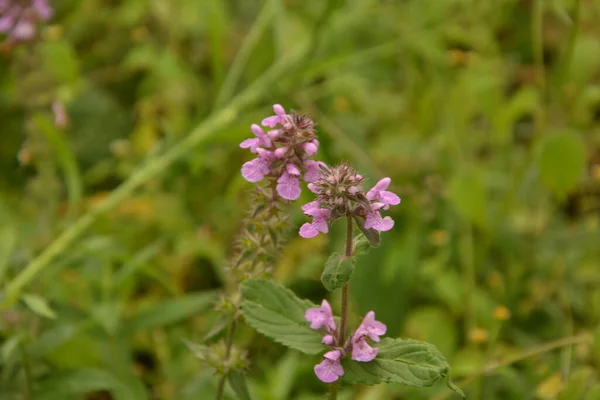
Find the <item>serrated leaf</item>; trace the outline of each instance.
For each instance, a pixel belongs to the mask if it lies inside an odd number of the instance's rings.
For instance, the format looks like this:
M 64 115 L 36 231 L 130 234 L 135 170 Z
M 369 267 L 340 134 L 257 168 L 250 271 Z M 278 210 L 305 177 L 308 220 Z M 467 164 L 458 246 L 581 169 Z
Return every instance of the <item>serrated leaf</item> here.
M 238 371 L 232 371 L 228 376 L 229 383 L 235 394 L 239 400 L 251 400 L 251 398 L 246 381 L 245 377 Z
M 130 335 L 136 332 L 154 329 L 175 323 L 192 315 L 202 312 L 211 306 L 216 298 L 216 292 L 202 292 L 204 293 L 192 294 L 164 301 L 150 309 L 140 312 L 124 323 L 121 329 L 121 333 L 125 335 Z
M 32 294 L 23 294 L 23 300 L 28 307 L 35 313 L 39 315 L 47 318 L 52 319 L 56 318 L 56 314 L 50 307 L 47 302 L 47 300 L 42 297 L 38 295 Z
M 373 229 L 368 229 L 364 228 L 365 218 L 356 216 L 354 218 L 357 225 L 364 236 L 369 242 L 372 247 L 379 247 L 381 240 L 380 232 Z
M 325 349 L 321 343 L 322 335 L 317 331 L 310 328 L 304 316 L 307 309 L 317 306 L 309 301 L 300 299 L 290 290 L 280 285 L 260 279 L 248 279 L 241 284 L 241 291 L 243 300 L 242 307 L 245 319 L 248 324 L 262 334 L 286 346 L 308 354 L 316 354 L 321 352 Z
M 379 351 L 375 360 L 365 363 L 359 362 L 346 358 L 342 363 L 345 372 L 343 379 L 350 383 L 357 383 L 371 385 L 383 382 L 394 382 L 414 387 L 426 387 L 431 386 L 442 378 L 452 390 L 464 397 L 464 393 L 450 382 L 450 368 L 445 358 L 433 345 L 420 341 L 386 338 L 381 341 L 378 347 Z
M 542 183 L 552 192 L 561 199 L 576 187 L 585 169 L 585 151 L 584 146 L 581 140 L 577 135 L 568 133 L 556 133 L 544 137 L 540 143 L 538 162 L 538 166 Z
M 355 262 L 355 258 L 343 256 L 337 253 L 333 253 L 329 258 L 321 277 L 321 281 L 327 290 L 332 291 L 343 287 L 351 278 L 354 271 Z

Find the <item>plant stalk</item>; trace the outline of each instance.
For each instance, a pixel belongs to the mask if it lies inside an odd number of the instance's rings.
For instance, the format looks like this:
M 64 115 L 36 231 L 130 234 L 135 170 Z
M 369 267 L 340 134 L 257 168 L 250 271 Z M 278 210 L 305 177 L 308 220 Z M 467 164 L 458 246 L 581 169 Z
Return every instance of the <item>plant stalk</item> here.
M 225 362 L 228 363 L 230 358 L 231 350 L 233 343 L 234 335 L 236 327 L 236 322 L 235 317 L 231 322 L 229 326 L 227 335 L 226 344 Z M 215 396 L 215 400 L 221 400 L 223 395 L 225 383 L 228 375 L 228 371 L 224 371 L 220 378 L 217 386 L 217 390 Z
M 349 282 L 343 286 L 342 291 L 341 320 L 338 341 L 338 347 L 344 347 L 345 343 L 348 311 L 349 295 Z M 352 257 L 353 248 L 352 247 L 353 231 L 352 218 L 347 215 L 347 230 L 345 250 L 345 257 Z M 336 384 L 329 385 L 329 400 L 337 400 L 338 385 Z

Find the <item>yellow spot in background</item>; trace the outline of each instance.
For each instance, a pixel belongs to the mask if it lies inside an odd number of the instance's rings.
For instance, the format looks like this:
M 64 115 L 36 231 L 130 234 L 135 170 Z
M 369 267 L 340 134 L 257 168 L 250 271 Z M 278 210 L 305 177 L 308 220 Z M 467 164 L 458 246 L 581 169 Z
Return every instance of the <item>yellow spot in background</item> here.
M 51 25 L 44 30 L 43 35 L 44 39 L 53 41 L 62 38 L 64 31 L 63 27 L 60 25 Z
M 334 98 L 333 107 L 334 105 L 335 110 L 340 111 L 345 111 L 349 109 L 350 108 L 350 104 L 347 98 L 343 96 L 338 96 Z
M 448 232 L 444 230 L 436 230 L 431 233 L 430 238 L 430 242 L 435 245 L 438 246 L 443 246 L 447 244 L 448 240 Z
M 536 389 L 536 398 L 543 400 L 548 400 L 555 399 L 558 394 L 563 390 L 564 384 L 558 373 L 557 373 L 550 376 L 539 384 Z
M 471 331 L 469 338 L 473 343 L 479 344 L 487 342 L 489 335 L 487 330 L 483 328 L 476 328 Z
M 495 319 L 501 321 L 505 321 L 509 319 L 511 314 L 509 309 L 504 306 L 501 305 L 496 307 L 493 312 L 493 315 Z

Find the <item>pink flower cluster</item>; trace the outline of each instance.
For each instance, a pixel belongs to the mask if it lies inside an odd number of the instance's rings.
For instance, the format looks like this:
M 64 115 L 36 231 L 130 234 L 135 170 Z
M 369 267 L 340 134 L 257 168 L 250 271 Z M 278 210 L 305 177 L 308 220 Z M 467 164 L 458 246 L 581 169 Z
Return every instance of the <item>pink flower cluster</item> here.
M 352 361 L 367 362 L 374 360 L 377 355 L 379 349 L 371 347 L 366 340 L 367 338 L 375 342 L 379 342 L 381 336 L 386 333 L 386 325 L 380 322 L 375 320 L 375 313 L 372 311 L 368 312 L 360 325 L 352 335 L 350 340 L 345 343 L 339 343 L 339 333 L 333 316 L 331 307 L 327 301 L 323 299 L 321 307 L 311 308 L 306 311 L 305 316 L 306 320 L 310 322 L 311 329 L 319 329 L 324 332 L 324 336 L 322 340 L 323 344 L 329 346 L 332 350 L 325 353 L 323 361 L 314 367 L 315 374 L 322 381 L 328 383 L 335 382 L 341 376 L 345 374 L 340 360 L 350 353 Z
M 371 189 L 366 193 L 362 192 L 359 185 L 363 180 L 363 176 L 357 173 L 349 165 L 344 164 L 334 167 L 320 166 L 321 175 L 318 180 L 308 185 L 309 189 L 317 195 L 317 199 L 304 205 L 302 209 L 304 214 L 313 218 L 312 222 L 303 224 L 300 229 L 299 234 L 305 238 L 312 238 L 320 232 L 328 233 L 328 222 L 344 216 L 364 217 L 364 228 L 380 231 L 388 231 L 394 226 L 394 222 L 390 216 L 383 218 L 379 210 L 387 210 L 392 205 L 399 205 L 401 200 L 396 194 L 387 190 L 391 182 L 389 177 L 383 178 Z
M 277 179 L 276 191 L 285 200 L 296 200 L 300 195 L 301 191 L 299 181 L 301 175 L 306 182 L 312 182 L 319 178 L 319 162 L 309 159 L 317 153 L 319 143 L 315 135 L 314 122 L 307 116 L 293 112 L 288 115 L 280 104 L 273 105 L 275 115 L 266 118 L 262 121 L 262 125 L 273 129 L 266 132 L 257 124 L 252 124 L 251 129 L 256 137 L 244 140 L 240 145 L 241 148 L 247 148 L 253 153 L 258 154 L 257 158 L 247 162 L 242 167 L 242 174 L 245 179 L 251 182 L 261 181 L 266 175 Z
M 36 30 L 36 24 L 39 20 L 46 21 L 50 19 L 53 13 L 52 9 L 48 4 L 47 0 L 0 0 L 0 33 L 7 33 L 11 39 L 16 41 L 29 40 L 35 36 Z

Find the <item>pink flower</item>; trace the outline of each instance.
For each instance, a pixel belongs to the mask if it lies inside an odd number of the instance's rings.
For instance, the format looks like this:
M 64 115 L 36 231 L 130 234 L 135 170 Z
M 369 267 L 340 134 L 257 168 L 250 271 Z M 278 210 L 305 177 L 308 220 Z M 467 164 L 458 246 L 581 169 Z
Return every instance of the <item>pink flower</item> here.
M 377 357 L 378 349 L 370 347 L 364 339 L 359 339 L 358 341 L 354 341 L 352 347 L 352 354 L 351 358 L 356 361 L 367 362 L 371 361 Z
M 276 115 L 265 118 L 262 122 L 262 125 L 267 126 L 272 128 L 279 124 L 284 125 L 287 121 L 288 116 L 286 113 L 284 108 L 279 104 L 274 104 L 273 109 Z
M 362 337 L 368 337 L 372 340 L 376 342 L 380 342 L 380 336 L 384 335 L 387 329 L 386 325 L 379 321 L 375 320 L 375 315 L 374 311 L 369 311 L 366 315 L 361 324 L 357 329 L 353 337 L 355 339 Z
M 296 200 L 300 196 L 301 192 L 298 177 L 286 171 L 279 177 L 278 182 L 276 189 L 279 194 L 283 199 L 290 200 Z
M 375 320 L 375 314 L 373 311 L 369 311 L 366 315 L 361 324 L 352 336 L 352 359 L 361 362 L 368 362 L 374 359 L 378 353 L 378 349 L 370 347 L 365 339 L 368 338 L 376 342 L 380 342 L 380 336 L 385 334 L 387 329 L 386 325 L 380 322 Z
M 257 149 L 260 147 L 265 147 L 269 148 L 272 144 L 270 139 L 265 133 L 261 127 L 255 124 L 252 124 L 251 127 L 252 132 L 258 137 L 244 140 L 240 145 L 241 148 L 250 148 L 251 153 L 257 153 Z
M 316 181 L 319 177 L 320 173 L 319 167 L 320 163 L 316 161 L 312 160 L 306 160 L 305 162 L 304 160 L 305 171 L 304 180 L 308 182 L 312 182 Z
M 392 180 L 386 177 L 380 180 L 372 189 L 365 193 L 360 189 L 360 185 L 363 181 L 364 177 L 356 172 L 353 168 L 346 164 L 330 167 L 321 162 L 305 160 L 305 174 L 304 179 L 309 182 L 308 189 L 317 195 L 319 202 L 318 213 L 312 214 L 305 211 L 305 215 L 314 216 L 312 223 L 305 223 L 300 229 L 300 236 L 307 238 L 315 237 L 320 232 L 327 233 L 327 223 L 341 217 L 353 217 L 361 224 L 364 218 L 364 228 L 380 231 L 388 231 L 394 226 L 394 222 L 390 216 L 382 217 L 379 210 L 388 210 L 390 205 L 396 205 L 400 203 L 400 198 L 395 194 L 387 190 Z
M 270 172 L 269 164 L 270 166 L 270 161 L 268 156 L 260 156 L 256 158 L 243 164 L 242 169 L 242 174 L 245 179 L 251 182 L 257 182 L 262 180 L 266 174 Z
M 275 128 L 266 133 L 260 126 L 254 124 L 250 127 L 256 137 L 244 140 L 240 145 L 241 148 L 248 148 L 251 152 L 260 154 L 262 160 L 254 160 L 245 164 L 242 170 L 242 175 L 251 182 L 257 182 L 261 180 L 267 175 L 272 179 L 277 179 L 276 191 L 285 200 L 295 200 L 301 195 L 300 182 L 300 177 L 309 182 L 317 179 L 319 175 L 319 163 L 310 159 L 318 149 L 318 142 L 314 127 L 314 123 L 307 115 L 300 115 L 293 111 L 288 115 L 280 104 L 273 105 L 275 115 L 266 118 L 262 121 L 263 125 Z M 269 153 L 269 157 L 264 157 L 265 152 Z
M 382 218 L 381 214 L 377 211 L 374 211 L 367 213 L 364 226 L 367 229 L 373 229 L 379 231 L 389 231 L 394 226 L 394 222 L 392 218 L 388 216 Z
M 31 39 L 35 36 L 36 30 L 36 26 L 39 21 L 46 21 L 52 17 L 52 9 L 48 4 L 47 0 L 23 0 L 19 1 L 11 0 L 4 0 L 0 2 L 0 33 L 7 33 L 12 40 L 18 41 Z
M 303 238 L 311 238 L 315 236 L 320 232 L 324 233 L 328 233 L 328 221 L 330 213 L 329 209 L 319 207 L 321 202 L 318 200 L 305 204 L 302 208 L 305 215 L 314 217 L 311 223 L 306 223 L 301 226 L 299 233 Z
M 396 205 L 400 204 L 401 200 L 397 195 L 392 192 L 386 190 L 389 186 L 391 182 L 390 177 L 386 177 L 377 182 L 373 188 L 367 192 L 366 197 L 368 200 L 380 202 L 384 204 L 383 209 L 386 210 L 389 208 L 389 205 Z
M 305 319 L 311 323 L 310 327 L 313 329 L 319 329 L 323 326 L 331 331 L 336 331 L 336 326 L 331 307 L 327 300 L 323 300 L 321 306 L 322 307 L 312 308 L 308 309 L 305 313 Z
M 334 343 L 335 339 L 333 335 L 325 335 L 322 340 L 322 343 L 326 345 L 331 345 Z
M 331 383 L 337 381 L 340 376 L 344 375 L 344 371 L 341 365 L 339 360 L 343 353 L 339 350 L 335 350 L 329 352 L 325 354 L 322 362 L 314 367 L 315 374 L 320 380 L 326 383 Z

